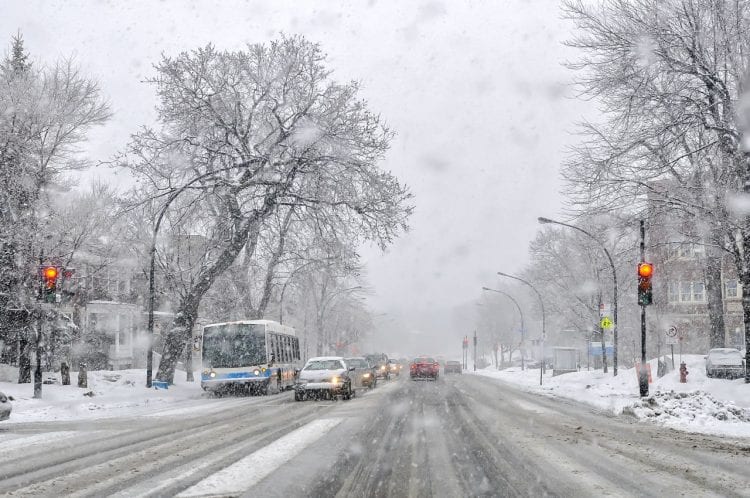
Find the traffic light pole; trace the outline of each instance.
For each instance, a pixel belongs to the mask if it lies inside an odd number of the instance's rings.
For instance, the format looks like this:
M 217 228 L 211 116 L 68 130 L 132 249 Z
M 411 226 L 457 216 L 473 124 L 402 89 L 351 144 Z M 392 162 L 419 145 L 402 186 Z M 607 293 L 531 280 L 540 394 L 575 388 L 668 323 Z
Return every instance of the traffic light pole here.
M 648 378 L 648 373 L 646 367 L 646 304 L 641 304 L 641 367 L 639 371 L 639 379 L 640 397 L 647 397 L 649 393 Z M 641 261 L 645 261 L 645 225 L 644 220 L 640 220 L 640 251 Z

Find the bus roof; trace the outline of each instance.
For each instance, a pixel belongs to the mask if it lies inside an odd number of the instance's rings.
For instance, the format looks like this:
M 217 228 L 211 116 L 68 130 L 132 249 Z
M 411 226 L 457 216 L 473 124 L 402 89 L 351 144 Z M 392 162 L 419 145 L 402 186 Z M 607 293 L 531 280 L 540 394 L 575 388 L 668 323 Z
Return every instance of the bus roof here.
M 242 320 L 225 322 L 206 324 L 203 328 L 214 327 L 218 326 L 231 325 L 250 324 L 261 325 L 274 325 L 284 330 L 285 334 L 296 336 L 295 329 L 292 327 L 284 325 L 272 320 L 262 319 L 258 319 L 256 320 Z

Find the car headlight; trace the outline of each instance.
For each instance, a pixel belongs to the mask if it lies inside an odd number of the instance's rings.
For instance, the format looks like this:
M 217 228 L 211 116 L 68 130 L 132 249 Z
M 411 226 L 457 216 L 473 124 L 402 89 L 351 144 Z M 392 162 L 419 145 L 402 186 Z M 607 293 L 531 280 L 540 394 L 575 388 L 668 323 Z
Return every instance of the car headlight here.
M 333 377 L 331 380 L 331 381 L 333 384 L 337 384 L 341 382 L 341 379 L 338 377 Z
M 386 368 L 384 364 L 382 367 L 381 365 L 381 370 L 385 370 Z
M 369 378 L 370 376 L 370 374 L 368 373 L 366 373 L 362 376 L 365 378 Z

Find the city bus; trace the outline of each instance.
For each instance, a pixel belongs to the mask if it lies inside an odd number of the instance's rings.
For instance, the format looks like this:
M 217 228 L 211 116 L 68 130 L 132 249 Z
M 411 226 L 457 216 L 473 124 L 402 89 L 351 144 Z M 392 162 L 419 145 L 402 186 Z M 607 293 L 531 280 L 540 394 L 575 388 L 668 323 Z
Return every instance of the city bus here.
M 277 393 L 292 388 L 301 365 L 299 342 L 294 329 L 270 320 L 244 320 L 240 321 L 211 324 L 204 326 L 201 342 L 203 371 L 201 377 L 201 387 L 206 391 L 217 393 L 232 391 L 241 391 L 259 394 Z

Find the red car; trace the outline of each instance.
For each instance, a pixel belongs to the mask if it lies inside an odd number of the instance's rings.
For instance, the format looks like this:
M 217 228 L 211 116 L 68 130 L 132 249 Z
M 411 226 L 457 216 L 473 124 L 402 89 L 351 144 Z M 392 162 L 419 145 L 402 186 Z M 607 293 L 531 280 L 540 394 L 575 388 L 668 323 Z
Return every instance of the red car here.
M 410 378 L 413 380 L 419 378 L 430 378 L 433 380 L 437 380 L 439 375 L 440 365 L 436 362 L 434 358 L 428 357 L 420 357 L 413 360 L 410 365 Z

